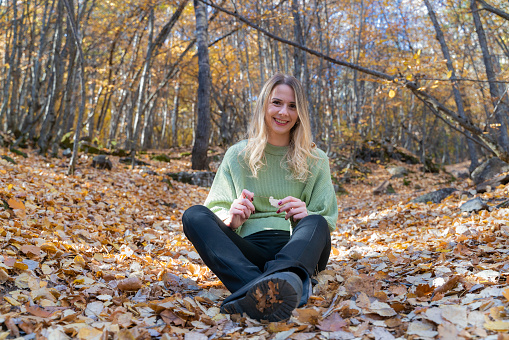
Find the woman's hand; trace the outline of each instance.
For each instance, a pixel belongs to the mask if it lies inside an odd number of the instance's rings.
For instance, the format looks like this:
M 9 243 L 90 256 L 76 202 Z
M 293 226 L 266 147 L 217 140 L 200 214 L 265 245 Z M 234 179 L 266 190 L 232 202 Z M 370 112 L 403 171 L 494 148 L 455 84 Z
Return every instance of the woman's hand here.
M 306 207 L 306 203 L 292 196 L 289 196 L 281 200 L 278 204 L 280 207 L 277 212 L 278 213 L 282 212 L 286 212 L 285 219 L 287 220 L 291 218 L 296 222 L 308 216 L 307 208 Z
M 239 227 L 248 219 L 251 214 L 255 212 L 255 208 L 252 202 L 255 194 L 245 189 L 244 189 L 241 194 L 239 198 L 233 201 L 231 207 L 229 211 L 230 217 L 223 222 L 233 230 L 235 230 Z

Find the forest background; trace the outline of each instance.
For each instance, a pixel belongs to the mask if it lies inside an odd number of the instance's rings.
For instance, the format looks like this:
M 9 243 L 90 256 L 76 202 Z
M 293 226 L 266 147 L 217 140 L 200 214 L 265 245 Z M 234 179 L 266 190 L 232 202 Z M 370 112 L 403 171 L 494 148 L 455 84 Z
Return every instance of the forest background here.
M 1 0 L 0 8 L 0 132 L 14 134 L 18 146 L 32 144 L 43 154 L 57 155 L 63 141 L 81 140 L 98 148 L 121 149 L 131 152 L 193 145 L 193 169 L 208 168 L 207 150 L 209 145 L 228 146 L 244 137 L 255 99 L 263 83 L 276 71 L 292 74 L 303 81 L 308 97 L 316 143 L 331 155 L 340 150 L 355 150 L 365 139 L 403 147 L 420 156 L 442 164 L 471 160 L 473 169 L 483 157 L 495 154 L 505 161 L 509 160 L 508 117 L 509 4 L 505 1 L 454 0 L 394 1 L 367 0 L 353 1 L 223 1 L 212 3 L 192 1 Z

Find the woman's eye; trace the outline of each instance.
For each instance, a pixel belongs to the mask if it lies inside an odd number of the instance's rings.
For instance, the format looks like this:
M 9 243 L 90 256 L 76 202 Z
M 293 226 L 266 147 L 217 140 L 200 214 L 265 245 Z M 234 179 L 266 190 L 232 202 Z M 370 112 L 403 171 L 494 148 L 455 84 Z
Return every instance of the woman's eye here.
M 272 103 L 275 105 L 280 105 L 280 102 L 278 101 L 273 101 Z
M 288 106 L 292 109 L 296 109 L 296 105 L 294 104 L 292 104 Z

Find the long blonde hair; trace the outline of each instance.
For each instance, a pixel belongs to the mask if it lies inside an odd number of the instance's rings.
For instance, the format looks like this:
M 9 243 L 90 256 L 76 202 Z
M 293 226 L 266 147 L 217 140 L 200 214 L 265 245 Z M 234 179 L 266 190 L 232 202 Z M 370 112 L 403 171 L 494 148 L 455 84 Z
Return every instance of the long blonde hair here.
M 255 107 L 248 131 L 248 141 L 244 151 L 244 156 L 249 167 L 254 177 L 256 178 L 259 170 L 265 165 L 265 157 L 264 152 L 268 139 L 268 130 L 265 122 L 265 118 L 271 93 L 277 85 L 284 84 L 289 86 L 293 89 L 296 100 L 296 105 L 298 116 L 298 120 L 290 132 L 290 142 L 289 149 L 285 157 L 283 166 L 287 166 L 292 174 L 294 179 L 304 182 L 310 174 L 308 160 L 311 158 L 317 158 L 314 152 L 315 145 L 312 141 L 312 136 L 307 102 L 304 90 L 301 84 L 295 77 L 276 72 L 264 85 L 256 101 Z

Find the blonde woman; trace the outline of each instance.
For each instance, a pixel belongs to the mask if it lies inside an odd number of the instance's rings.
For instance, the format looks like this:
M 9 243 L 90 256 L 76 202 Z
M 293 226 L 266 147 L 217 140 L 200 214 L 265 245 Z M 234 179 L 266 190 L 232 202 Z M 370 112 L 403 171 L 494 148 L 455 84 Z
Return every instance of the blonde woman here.
M 335 228 L 338 214 L 337 201 L 331 180 L 328 158 L 312 141 L 306 98 L 300 82 L 295 77 L 277 73 L 266 82 L 257 100 L 254 114 L 249 127 L 248 139 L 240 142 L 228 149 L 219 168 L 204 206 L 193 206 L 184 213 L 183 219 L 184 231 L 206 264 L 232 293 L 221 305 L 221 312 L 230 314 L 243 313 L 254 319 L 261 320 L 278 321 L 288 319 L 295 308 L 306 303 L 311 293 L 311 276 L 317 272 L 325 269 L 331 248 L 330 231 Z

